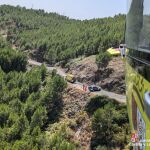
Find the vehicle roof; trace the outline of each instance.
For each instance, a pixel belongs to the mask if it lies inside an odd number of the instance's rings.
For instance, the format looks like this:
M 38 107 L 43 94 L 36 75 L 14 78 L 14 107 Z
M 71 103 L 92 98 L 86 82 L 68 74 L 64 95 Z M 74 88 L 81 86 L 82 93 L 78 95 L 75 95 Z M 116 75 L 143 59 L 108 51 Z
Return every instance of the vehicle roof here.
M 67 74 L 67 76 L 69 76 L 73 77 L 75 76 L 71 74 Z

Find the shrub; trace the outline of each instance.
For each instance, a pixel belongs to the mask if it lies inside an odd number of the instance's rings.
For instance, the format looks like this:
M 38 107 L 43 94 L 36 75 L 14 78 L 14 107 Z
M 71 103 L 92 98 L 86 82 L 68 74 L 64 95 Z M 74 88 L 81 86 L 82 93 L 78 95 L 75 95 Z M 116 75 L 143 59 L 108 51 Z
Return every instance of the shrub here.
M 16 50 L 14 50 L 10 48 L 6 48 L 4 49 L 0 49 L 0 65 L 2 69 L 4 72 L 17 71 L 24 71 L 26 70 L 27 60 L 26 56 L 22 53 Z
M 99 68 L 103 68 L 107 67 L 108 63 L 111 59 L 111 56 L 106 52 L 102 52 L 98 54 L 96 58 L 96 62 Z

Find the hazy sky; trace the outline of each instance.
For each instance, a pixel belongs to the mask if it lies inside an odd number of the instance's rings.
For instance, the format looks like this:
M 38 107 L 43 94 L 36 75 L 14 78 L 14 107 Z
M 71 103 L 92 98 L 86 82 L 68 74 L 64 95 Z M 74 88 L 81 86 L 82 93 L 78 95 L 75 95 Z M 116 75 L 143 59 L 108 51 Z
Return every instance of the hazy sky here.
M 114 16 L 115 14 L 122 13 L 126 13 L 127 9 L 127 0 L 0 0 L 0 5 L 5 4 L 25 6 L 28 8 L 41 9 L 43 9 L 49 12 L 56 12 L 63 15 L 67 16 L 71 18 L 80 19 L 84 19 L 99 18 L 109 16 Z

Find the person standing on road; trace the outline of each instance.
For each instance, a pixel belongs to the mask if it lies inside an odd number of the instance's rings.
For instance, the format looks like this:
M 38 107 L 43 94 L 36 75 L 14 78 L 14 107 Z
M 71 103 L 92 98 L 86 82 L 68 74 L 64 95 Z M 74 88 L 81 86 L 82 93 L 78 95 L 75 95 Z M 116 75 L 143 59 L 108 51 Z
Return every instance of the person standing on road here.
M 87 85 L 85 85 L 85 93 L 87 90 Z
M 87 89 L 87 85 L 83 84 L 83 91 L 85 91 L 86 93 Z

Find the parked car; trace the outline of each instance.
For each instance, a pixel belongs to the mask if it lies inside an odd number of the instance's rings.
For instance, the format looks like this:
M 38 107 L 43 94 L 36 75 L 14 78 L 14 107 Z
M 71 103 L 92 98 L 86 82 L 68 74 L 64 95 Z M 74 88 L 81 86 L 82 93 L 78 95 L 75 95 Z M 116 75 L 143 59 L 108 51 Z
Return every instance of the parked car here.
M 101 91 L 101 88 L 100 87 L 95 85 L 92 85 L 88 87 L 88 88 L 90 92 Z

